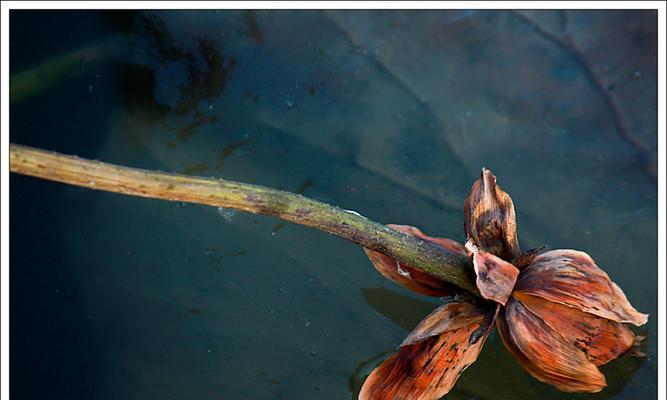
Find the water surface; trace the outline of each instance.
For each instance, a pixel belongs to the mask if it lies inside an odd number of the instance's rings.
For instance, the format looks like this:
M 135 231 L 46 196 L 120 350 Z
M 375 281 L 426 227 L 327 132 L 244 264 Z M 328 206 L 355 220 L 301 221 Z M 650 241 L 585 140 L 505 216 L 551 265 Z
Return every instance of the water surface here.
M 11 104 L 11 141 L 130 166 L 225 178 L 285 189 L 351 209 L 380 222 L 417 225 L 429 234 L 463 240 L 463 199 L 483 166 L 491 168 L 516 205 L 520 241 L 524 247 L 574 248 L 587 251 L 624 290 L 634 306 L 653 315 L 644 329 L 646 359 L 626 356 L 604 368 L 610 387 L 601 393 L 576 398 L 652 399 L 657 394 L 657 236 L 655 163 L 656 145 L 656 13 L 648 12 L 527 13 L 467 11 L 416 12 L 273 11 L 72 12 L 11 11 L 11 77 L 25 71 L 23 91 Z M 365 377 L 439 301 L 412 294 L 380 277 L 357 246 L 329 235 L 269 218 L 204 207 L 102 193 L 19 176 L 11 176 L 11 391 L 16 398 L 214 398 L 249 399 L 354 398 Z M 493 333 L 477 363 L 467 370 L 448 399 L 560 399 L 573 398 L 533 379 L 520 368 Z M 606 90 L 600 92 L 582 63 L 551 39 L 570 33 Z M 611 97 L 630 132 L 646 150 L 642 153 L 620 135 L 606 94 Z M 522 15 L 540 24 L 537 31 Z

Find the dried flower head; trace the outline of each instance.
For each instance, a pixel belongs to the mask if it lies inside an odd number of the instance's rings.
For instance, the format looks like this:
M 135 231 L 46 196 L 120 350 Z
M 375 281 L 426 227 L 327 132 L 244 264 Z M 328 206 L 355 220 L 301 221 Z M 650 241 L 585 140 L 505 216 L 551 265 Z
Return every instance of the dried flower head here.
M 476 298 L 449 284 L 377 252 L 365 250 L 375 268 L 386 277 L 418 293 L 443 297 L 444 304 L 427 316 L 404 341 L 396 354 L 385 361 L 369 375 L 360 393 L 359 399 L 411 399 L 420 400 L 437 399 L 449 392 L 461 373 L 475 361 L 495 322 L 504 344 L 519 362 L 534 378 L 567 392 L 598 392 L 606 386 L 605 376 L 597 369 L 628 351 L 637 340 L 633 332 L 623 324 L 644 325 L 649 315 L 640 313 L 631 305 L 622 291 L 594 261 L 588 254 L 574 250 L 552 250 L 539 255 L 539 249 L 522 253 L 518 243 L 514 207 L 510 196 L 501 189 L 491 171 L 483 169 L 480 179 L 474 183 L 464 205 L 466 246 L 448 239 L 429 237 L 416 228 L 403 225 L 388 225 L 393 228 L 441 247 L 447 251 L 470 255 L 477 279 L 476 284 L 483 299 Z

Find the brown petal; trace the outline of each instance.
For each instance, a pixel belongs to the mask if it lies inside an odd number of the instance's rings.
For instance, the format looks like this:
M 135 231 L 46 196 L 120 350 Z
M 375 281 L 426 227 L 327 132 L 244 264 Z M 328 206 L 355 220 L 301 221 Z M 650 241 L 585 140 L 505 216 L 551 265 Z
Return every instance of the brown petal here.
M 524 306 L 543 321 L 552 329 L 559 333 L 566 341 L 583 351 L 587 358 L 597 366 L 603 365 L 617 358 L 626 352 L 633 346 L 635 337 L 633 333 L 623 324 L 583 312 L 578 309 L 551 302 L 545 299 L 522 293 L 515 293 L 514 297 Z
M 476 275 L 476 284 L 483 298 L 492 300 L 504 305 L 512 292 L 519 274 L 519 270 L 509 263 L 490 253 L 479 249 L 469 240 L 465 245 L 473 255 L 473 264 Z
M 573 250 L 555 250 L 547 252 L 536 257 L 531 265 L 522 271 L 521 276 L 516 285 L 515 291 L 536 296 L 568 306 L 577 308 L 585 312 L 618 322 L 631 323 L 639 326 L 645 324 L 648 318 L 647 314 L 639 313 L 628 301 L 622 290 L 611 280 L 605 272 L 596 265 L 588 254 Z
M 526 267 L 530 265 L 535 258 L 546 248 L 543 245 L 542 247 L 531 249 L 522 253 L 520 256 L 512 260 L 512 263 L 517 269 L 522 270 Z
M 489 169 L 483 168 L 481 178 L 474 183 L 464 205 L 465 233 L 481 249 L 491 253 L 507 261 L 511 261 L 521 254 L 517 236 L 514 206 L 511 197 L 496 184 L 496 178 Z
M 476 360 L 493 325 L 493 321 L 497 311 L 493 308 L 489 309 L 470 303 L 467 297 L 460 296 L 447 299 L 445 303 L 424 319 L 401 346 L 398 353 L 385 361 L 370 374 L 363 386 L 359 396 L 360 400 L 375 400 L 398 399 L 431 400 L 439 399 L 450 391 L 460 374 Z
M 414 268 L 404 263 L 399 263 L 396 259 L 372 250 L 364 248 L 365 252 L 375 267 L 384 277 L 404 286 L 413 291 L 422 294 L 432 296 L 445 296 L 461 291 L 454 285 L 450 284 L 428 274 Z M 463 245 L 455 241 L 444 238 L 435 238 L 427 236 L 417 228 L 405 225 L 398 225 L 388 224 L 390 228 L 400 231 L 406 234 L 439 246 L 453 253 L 467 255 L 467 251 Z
M 562 391 L 571 392 L 598 392 L 606 386 L 605 378 L 594 364 L 588 360 L 583 352 L 568 342 L 514 298 L 510 298 L 506 307 L 497 320 L 497 325 L 502 339 L 508 349 L 525 369 L 534 377 L 541 381 L 552 385 Z
M 405 346 L 413 344 L 433 336 L 439 335 L 445 332 L 463 328 L 480 319 L 487 319 L 491 321 L 484 324 L 485 326 L 491 323 L 497 307 L 491 303 L 482 304 L 474 297 L 465 291 L 455 295 L 443 298 L 443 304 L 432 312 L 421 321 L 402 343 L 401 346 Z

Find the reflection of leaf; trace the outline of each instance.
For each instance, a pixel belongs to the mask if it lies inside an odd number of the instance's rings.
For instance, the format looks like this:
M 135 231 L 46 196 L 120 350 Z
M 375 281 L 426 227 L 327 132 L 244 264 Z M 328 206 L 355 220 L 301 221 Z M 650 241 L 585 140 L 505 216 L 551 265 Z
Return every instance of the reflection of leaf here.
M 392 291 L 381 286 L 380 288 L 362 288 L 362 294 L 365 300 L 374 310 L 383 315 L 399 326 L 407 331 L 412 331 L 422 318 L 431 312 L 438 305 L 431 302 L 415 299 Z
M 646 358 L 642 357 L 633 357 L 632 354 L 627 354 L 619 359 L 601 368 L 601 370 L 607 378 L 608 388 L 604 391 L 608 394 L 608 398 L 621 392 L 628 382 L 630 382 L 639 368 L 645 363 Z
M 179 115 L 186 115 L 194 111 L 202 100 L 211 102 L 220 96 L 237 62 L 234 58 L 222 53 L 221 48 L 222 44 L 219 37 L 212 35 L 205 35 L 189 38 L 188 45 L 182 45 L 174 38 L 167 23 L 157 14 L 145 14 L 140 20 L 137 29 L 138 35 L 146 49 L 146 54 L 153 56 L 151 62 L 155 64 L 155 68 L 162 78 L 158 84 L 164 87 L 157 87 L 163 92 L 171 94 L 162 99 L 173 107 L 174 112 Z
M 33 67 L 19 72 L 12 71 L 10 83 L 10 102 L 18 102 L 28 98 L 62 82 L 69 78 L 78 74 L 87 67 L 89 68 L 94 64 L 119 51 L 123 45 L 122 39 L 114 36 L 104 39 L 69 52 L 52 57 Z
M 617 132 L 624 141 L 635 148 L 639 155 L 642 167 L 651 178 L 657 178 L 656 161 L 647 145 L 637 138 L 628 125 L 626 118 L 619 102 L 623 102 L 623 98 L 619 98 L 612 92 L 616 87 L 617 76 L 603 76 L 610 70 L 608 65 L 599 66 L 593 63 L 608 62 L 608 60 L 590 60 L 590 55 L 581 50 L 577 42 L 568 32 L 567 11 L 560 10 L 555 13 L 546 11 L 532 11 L 532 18 L 520 12 L 514 12 L 515 16 L 533 28 L 535 32 L 563 50 L 578 64 L 582 72 L 587 78 L 594 89 L 598 92 L 601 102 L 606 106 L 609 117 L 613 122 Z M 655 36 L 655 31 L 646 30 L 643 24 L 639 24 L 636 28 L 631 28 L 629 32 L 621 32 L 626 36 L 632 36 L 638 38 Z M 558 18 L 561 33 L 554 33 L 542 26 L 542 21 L 551 17 Z M 615 60 L 615 70 L 624 65 L 622 60 Z M 596 40 L 588 45 L 598 48 L 601 44 Z M 636 78 L 641 76 L 641 71 L 637 70 L 631 73 Z M 625 104 L 630 107 L 637 102 L 633 98 Z M 625 71 L 627 75 L 621 79 L 627 79 L 630 75 L 630 71 Z M 624 37 L 612 39 L 615 43 Z M 618 29 L 614 29 L 614 33 L 620 32 Z M 627 23 L 619 25 L 627 27 Z M 585 35 L 590 31 L 588 30 L 583 34 Z M 605 36 L 604 40 L 608 40 Z
M 261 32 L 259 28 L 253 11 L 251 10 L 247 10 L 243 12 L 243 15 L 247 25 L 248 33 L 258 44 L 263 44 L 264 42 Z

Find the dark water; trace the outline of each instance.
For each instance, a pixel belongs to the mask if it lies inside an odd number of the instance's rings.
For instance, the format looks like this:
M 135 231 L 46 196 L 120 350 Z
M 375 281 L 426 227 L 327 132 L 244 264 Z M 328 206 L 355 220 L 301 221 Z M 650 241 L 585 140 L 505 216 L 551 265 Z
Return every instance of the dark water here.
M 462 202 L 482 166 L 491 167 L 516 204 L 520 240 L 524 247 L 576 248 L 589 252 L 623 289 L 636 308 L 653 316 L 644 329 L 646 358 L 624 357 L 603 369 L 610 387 L 596 395 L 567 395 L 534 380 L 513 360 L 494 333 L 476 364 L 467 370 L 448 399 L 652 399 L 657 395 L 657 312 L 656 123 L 656 14 L 652 12 L 524 13 L 539 24 L 538 29 L 512 12 L 76 12 L 11 12 L 11 141 L 126 165 L 232 179 L 282 188 L 355 210 L 374 220 L 415 225 L 434 235 L 462 240 Z M 247 399 L 354 398 L 366 374 L 393 350 L 438 301 L 414 295 L 378 276 L 357 246 L 336 238 L 271 218 L 92 191 L 19 176 L 11 176 L 11 393 L 14 398 L 202 398 Z M 585 63 L 553 40 L 569 33 L 585 58 Z M 630 133 L 646 150 L 639 151 L 620 135 L 613 113 L 619 114 Z

